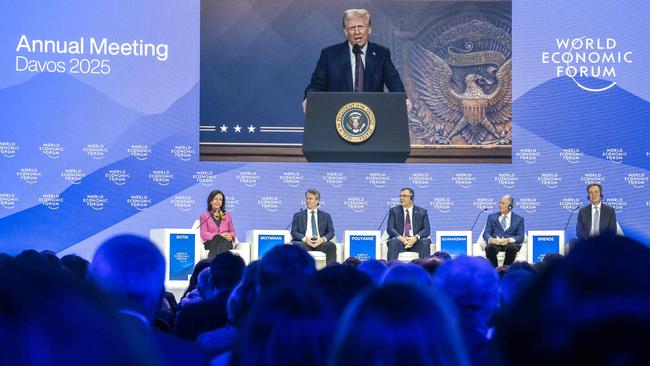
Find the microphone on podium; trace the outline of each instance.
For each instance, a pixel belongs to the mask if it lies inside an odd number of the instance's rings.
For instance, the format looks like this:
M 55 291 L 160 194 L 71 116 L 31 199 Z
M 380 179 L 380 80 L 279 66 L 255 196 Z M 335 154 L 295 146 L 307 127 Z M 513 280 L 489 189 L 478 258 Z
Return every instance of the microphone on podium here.
M 571 209 L 570 215 L 565 225 L 564 231 L 566 232 L 568 226 L 572 217 L 573 213 L 581 207 L 579 205 L 575 205 L 577 206 L 572 210 Z
M 472 226 L 470 231 L 474 232 L 473 231 L 475 226 L 479 218 L 483 212 L 487 212 L 488 210 L 489 209 L 485 208 L 484 209 L 480 211 L 475 220 Z
M 353 46 L 352 50 L 353 54 L 357 55 L 361 53 L 361 47 L 357 44 L 355 43 Z
M 386 219 L 390 212 L 390 209 L 389 209 L 383 218 L 377 230 L 380 231 L 382 226 L 384 223 Z

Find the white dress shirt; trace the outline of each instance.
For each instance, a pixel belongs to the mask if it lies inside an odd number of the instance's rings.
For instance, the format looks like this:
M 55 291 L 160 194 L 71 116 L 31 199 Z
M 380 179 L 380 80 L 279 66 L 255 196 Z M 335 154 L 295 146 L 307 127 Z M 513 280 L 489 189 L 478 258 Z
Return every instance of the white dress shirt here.
M 318 224 L 318 210 L 317 208 L 313 210 L 308 209 L 307 212 L 307 224 L 304 241 L 306 242 L 312 237 L 317 237 L 319 236 L 317 232 L 318 228 L 313 229 L 311 223 L 311 221 L 312 211 L 314 212 L 314 216 L 316 221 L 317 226 Z

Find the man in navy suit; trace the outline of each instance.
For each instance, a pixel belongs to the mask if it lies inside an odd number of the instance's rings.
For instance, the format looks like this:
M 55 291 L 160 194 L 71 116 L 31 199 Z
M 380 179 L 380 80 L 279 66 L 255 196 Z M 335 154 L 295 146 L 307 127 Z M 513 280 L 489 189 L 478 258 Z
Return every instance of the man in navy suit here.
M 495 268 L 498 267 L 497 254 L 500 250 L 506 253 L 503 265 L 509 265 L 514 263 L 517 254 L 521 247 L 525 237 L 525 229 L 524 218 L 512 212 L 514 205 L 514 199 L 509 195 L 505 195 L 499 200 L 499 213 L 494 213 L 488 216 L 485 228 L 483 234 L 483 238 L 487 244 L 485 250 L 487 258 Z
M 337 92 L 384 92 L 384 85 L 392 92 L 406 92 L 398 72 L 392 62 L 389 48 L 368 41 L 372 29 L 370 15 L 366 9 L 349 9 L 344 12 L 343 19 L 343 29 L 347 39 L 345 42 L 323 49 L 316 67 L 312 75 L 311 80 L 305 91 L 305 98 L 303 102 L 303 110 L 306 110 L 307 93 L 328 91 Z M 411 102 L 406 99 L 407 109 L 411 109 Z
M 588 199 L 592 203 L 580 209 L 577 222 L 576 230 L 576 234 L 579 239 L 586 239 L 590 237 L 604 234 L 615 235 L 617 231 L 617 220 L 615 210 L 611 207 L 602 203 L 602 186 L 596 183 L 592 183 L 587 186 Z
M 318 190 L 312 188 L 307 190 L 305 200 L 307 209 L 294 214 L 291 228 L 292 244 L 300 247 L 308 251 L 319 251 L 326 254 L 326 262 L 328 263 L 336 261 L 336 245 L 331 241 L 334 237 L 334 231 L 333 222 L 330 215 L 326 212 L 319 209 L 320 194 Z
M 430 234 L 430 225 L 427 210 L 414 205 L 414 191 L 410 188 L 403 188 L 400 192 L 400 206 L 390 208 L 387 227 L 387 232 L 389 236 L 388 245 L 388 253 L 387 258 L 389 261 L 398 259 L 399 253 L 406 251 L 413 251 L 418 253 L 420 259 L 424 259 L 430 255 L 430 248 L 431 240 L 428 238 Z

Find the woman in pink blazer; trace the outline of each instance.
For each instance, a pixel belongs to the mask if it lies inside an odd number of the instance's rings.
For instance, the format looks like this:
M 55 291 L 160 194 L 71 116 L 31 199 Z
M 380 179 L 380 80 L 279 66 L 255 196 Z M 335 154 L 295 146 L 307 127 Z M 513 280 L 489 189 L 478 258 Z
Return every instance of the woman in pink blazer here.
M 205 249 L 209 250 L 208 259 L 212 259 L 215 256 L 228 250 L 233 249 L 233 245 L 236 235 L 231 215 L 227 213 L 225 208 L 226 204 L 226 200 L 224 195 L 220 190 L 215 190 L 209 193 L 207 201 L 207 212 L 201 215 L 200 220 L 200 234 L 203 241 Z

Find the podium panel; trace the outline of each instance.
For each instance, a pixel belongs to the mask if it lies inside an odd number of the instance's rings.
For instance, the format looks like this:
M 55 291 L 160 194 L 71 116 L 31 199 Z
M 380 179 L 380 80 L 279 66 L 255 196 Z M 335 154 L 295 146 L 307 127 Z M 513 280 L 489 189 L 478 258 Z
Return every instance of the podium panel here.
M 565 236 L 565 232 L 561 230 L 540 230 L 534 231 L 528 231 L 528 263 L 536 263 L 541 261 L 546 254 L 552 253 L 564 255 Z
M 406 93 L 376 93 L 366 92 L 362 93 L 340 92 L 312 92 L 307 94 L 307 105 L 302 146 L 305 157 L 311 162 L 378 162 L 382 163 L 395 162 L 405 162 L 410 153 L 409 129 L 405 103 Z
M 346 230 L 344 233 L 344 258 L 354 257 L 362 261 L 370 259 L 381 259 L 381 248 L 380 244 L 381 238 L 381 233 L 377 230 Z
M 472 255 L 472 231 L 445 231 L 441 230 L 436 232 L 436 250 L 446 252 L 450 254 L 452 258 L 454 258 L 460 255 Z
M 250 230 L 246 232 L 246 241 L 251 244 L 250 252 L 252 262 L 260 258 L 275 246 L 291 243 L 291 236 L 289 230 Z
M 162 253 L 165 259 L 165 288 L 170 290 L 187 288 L 189 284 L 189 279 L 193 271 L 195 265 L 200 259 L 200 254 L 202 247 L 202 243 L 198 229 L 152 229 L 150 232 L 150 240 L 158 246 Z

